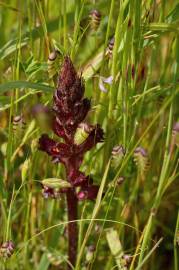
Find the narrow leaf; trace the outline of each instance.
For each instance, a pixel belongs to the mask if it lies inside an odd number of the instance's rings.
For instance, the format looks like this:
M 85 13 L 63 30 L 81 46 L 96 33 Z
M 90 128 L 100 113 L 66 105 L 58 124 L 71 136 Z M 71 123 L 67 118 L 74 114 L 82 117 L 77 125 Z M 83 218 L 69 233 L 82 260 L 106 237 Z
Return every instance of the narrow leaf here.
M 10 82 L 4 83 L 0 85 L 0 92 L 4 92 L 9 90 L 18 89 L 26 88 L 39 90 L 47 92 L 51 92 L 55 89 L 54 88 L 48 85 L 37 83 L 30 82 L 26 81 L 14 81 Z

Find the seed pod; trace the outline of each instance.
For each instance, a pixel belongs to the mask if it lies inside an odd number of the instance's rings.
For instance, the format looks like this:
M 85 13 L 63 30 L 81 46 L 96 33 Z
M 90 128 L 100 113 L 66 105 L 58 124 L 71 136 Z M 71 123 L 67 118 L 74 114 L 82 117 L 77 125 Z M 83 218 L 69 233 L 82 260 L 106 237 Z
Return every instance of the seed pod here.
M 14 251 L 15 247 L 14 243 L 10 240 L 5 242 L 1 245 L 0 250 L 0 257 L 7 258 L 11 257 Z
M 87 124 L 88 123 L 81 123 L 80 125 L 79 123 L 77 130 L 76 128 L 76 132 L 74 136 L 74 142 L 77 146 L 78 145 L 82 143 L 86 140 L 90 133 L 93 129 L 93 127 L 92 126 Z
M 149 165 L 149 161 L 147 151 L 143 148 L 140 146 L 136 148 L 134 152 L 134 161 L 142 178 L 144 178 L 144 174 L 148 169 Z
M 116 168 L 120 165 L 125 154 L 125 150 L 122 145 L 118 145 L 120 146 L 115 146 L 112 151 L 112 161 L 111 163 L 114 168 Z
M 112 38 L 111 39 L 108 44 L 107 50 L 106 51 L 106 55 L 110 58 L 112 58 L 113 51 L 114 45 L 115 40 L 114 37 Z
M 26 123 L 22 115 L 16 115 L 18 116 L 14 116 L 13 119 L 12 124 L 13 122 L 13 131 L 17 134 L 18 134 L 23 131 L 26 127 Z
M 52 78 L 56 75 L 58 74 L 59 69 L 61 65 L 61 60 L 63 59 L 61 59 L 59 51 L 55 50 L 52 52 L 51 52 L 48 58 L 48 63 L 47 61 L 48 67 L 48 69 L 49 77 Z
M 92 10 L 90 13 L 90 20 L 91 28 L 95 31 L 97 30 L 100 24 L 101 18 L 101 13 L 97 10 Z

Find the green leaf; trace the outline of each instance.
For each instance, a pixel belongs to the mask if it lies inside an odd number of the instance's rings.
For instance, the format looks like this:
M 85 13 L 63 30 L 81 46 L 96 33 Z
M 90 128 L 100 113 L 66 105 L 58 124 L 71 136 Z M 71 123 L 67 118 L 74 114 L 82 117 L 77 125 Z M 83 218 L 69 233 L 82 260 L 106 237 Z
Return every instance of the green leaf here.
M 44 34 L 42 26 L 39 26 L 35 28 L 30 32 L 25 33 L 21 38 L 21 42 L 19 45 L 20 47 L 21 48 L 27 45 L 27 44 L 30 40 L 30 38 L 31 36 L 33 40 L 36 40 L 38 38 L 43 37 Z M 0 49 L 0 59 L 3 59 L 10 55 L 11 53 L 15 52 L 18 48 L 17 49 L 17 44 L 19 43 L 19 39 L 14 39 L 9 41 L 1 48 Z M 59 26 L 59 18 L 57 18 L 47 23 L 47 29 L 48 33 L 54 32 L 54 31 L 58 30 Z M 73 14 L 71 13 L 70 12 L 67 16 L 67 22 L 71 25 L 73 21 Z M 64 49 L 61 45 L 61 49 L 64 50 Z
M 30 82 L 26 81 L 14 81 L 10 82 L 4 83 L 0 85 L 0 92 L 4 92 L 9 90 L 18 89 L 27 88 L 39 90 L 47 92 L 51 92 L 55 89 L 54 88 L 48 85 L 37 83 Z
M 179 20 L 179 4 L 177 4 L 174 8 L 169 14 L 166 18 L 166 22 L 171 23 L 175 22 Z
M 38 268 L 38 270 L 47 270 L 50 264 L 49 259 L 48 261 L 47 255 L 48 254 L 44 253 L 41 258 Z

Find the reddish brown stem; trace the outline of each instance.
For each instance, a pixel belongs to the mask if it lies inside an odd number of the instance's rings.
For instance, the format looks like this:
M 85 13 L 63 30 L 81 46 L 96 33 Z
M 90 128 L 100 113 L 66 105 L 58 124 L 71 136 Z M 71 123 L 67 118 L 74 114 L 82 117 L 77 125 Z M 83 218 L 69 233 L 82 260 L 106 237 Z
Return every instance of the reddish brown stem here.
M 70 222 L 68 225 L 68 254 L 69 258 L 68 259 L 70 263 L 74 266 L 75 266 L 77 253 L 78 239 L 78 230 L 77 223 L 75 222 Z M 67 201 L 68 221 L 78 220 L 77 219 L 77 210 L 78 202 L 73 190 L 71 188 L 67 193 Z M 70 270 L 72 269 L 69 264 L 67 269 Z

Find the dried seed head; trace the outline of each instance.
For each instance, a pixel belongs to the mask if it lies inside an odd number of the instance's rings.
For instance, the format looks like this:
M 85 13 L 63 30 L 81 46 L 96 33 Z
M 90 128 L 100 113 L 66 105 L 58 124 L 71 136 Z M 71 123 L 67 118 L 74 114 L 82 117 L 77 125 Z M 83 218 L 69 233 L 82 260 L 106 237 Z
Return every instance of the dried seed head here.
M 12 240 L 10 240 L 5 242 L 1 245 L 0 250 L 0 257 L 7 258 L 11 257 L 14 251 L 15 247 L 15 246 Z
M 91 28 L 96 31 L 98 28 L 100 24 L 101 18 L 101 13 L 97 10 L 92 10 L 90 13 L 90 20 Z
M 136 155 L 139 154 L 143 156 L 143 157 L 147 157 L 147 153 L 145 149 L 139 146 L 139 147 L 136 148 L 134 152 Z
M 49 77 L 52 78 L 58 74 L 58 71 L 60 67 L 62 61 L 60 53 L 58 50 L 56 50 L 52 51 L 49 55 L 48 60 L 47 62 L 48 68 Z
M 148 169 L 149 165 L 149 161 L 147 151 L 142 147 L 140 146 L 136 148 L 134 152 L 134 161 L 142 178 L 144 178 L 144 175 L 145 173 Z
M 13 131 L 17 134 L 21 133 L 26 127 L 26 123 L 22 114 L 20 115 L 14 116 L 13 119 Z
M 115 169 L 116 168 L 121 164 L 122 160 L 123 159 L 125 154 L 125 150 L 123 146 L 121 145 L 117 145 L 119 146 L 115 146 L 112 151 L 112 165 Z
M 179 122 L 175 122 L 177 123 L 174 123 L 172 130 L 172 138 L 170 148 L 170 153 L 172 153 L 176 144 L 177 147 L 179 147 Z
M 120 154 L 125 155 L 125 150 L 123 146 L 121 145 L 117 145 L 119 146 L 115 146 L 112 151 L 112 155 L 115 156 L 119 155 Z
M 112 37 L 110 41 L 109 41 L 106 53 L 109 58 L 112 58 L 113 51 L 115 39 L 113 36 L 113 39 Z

